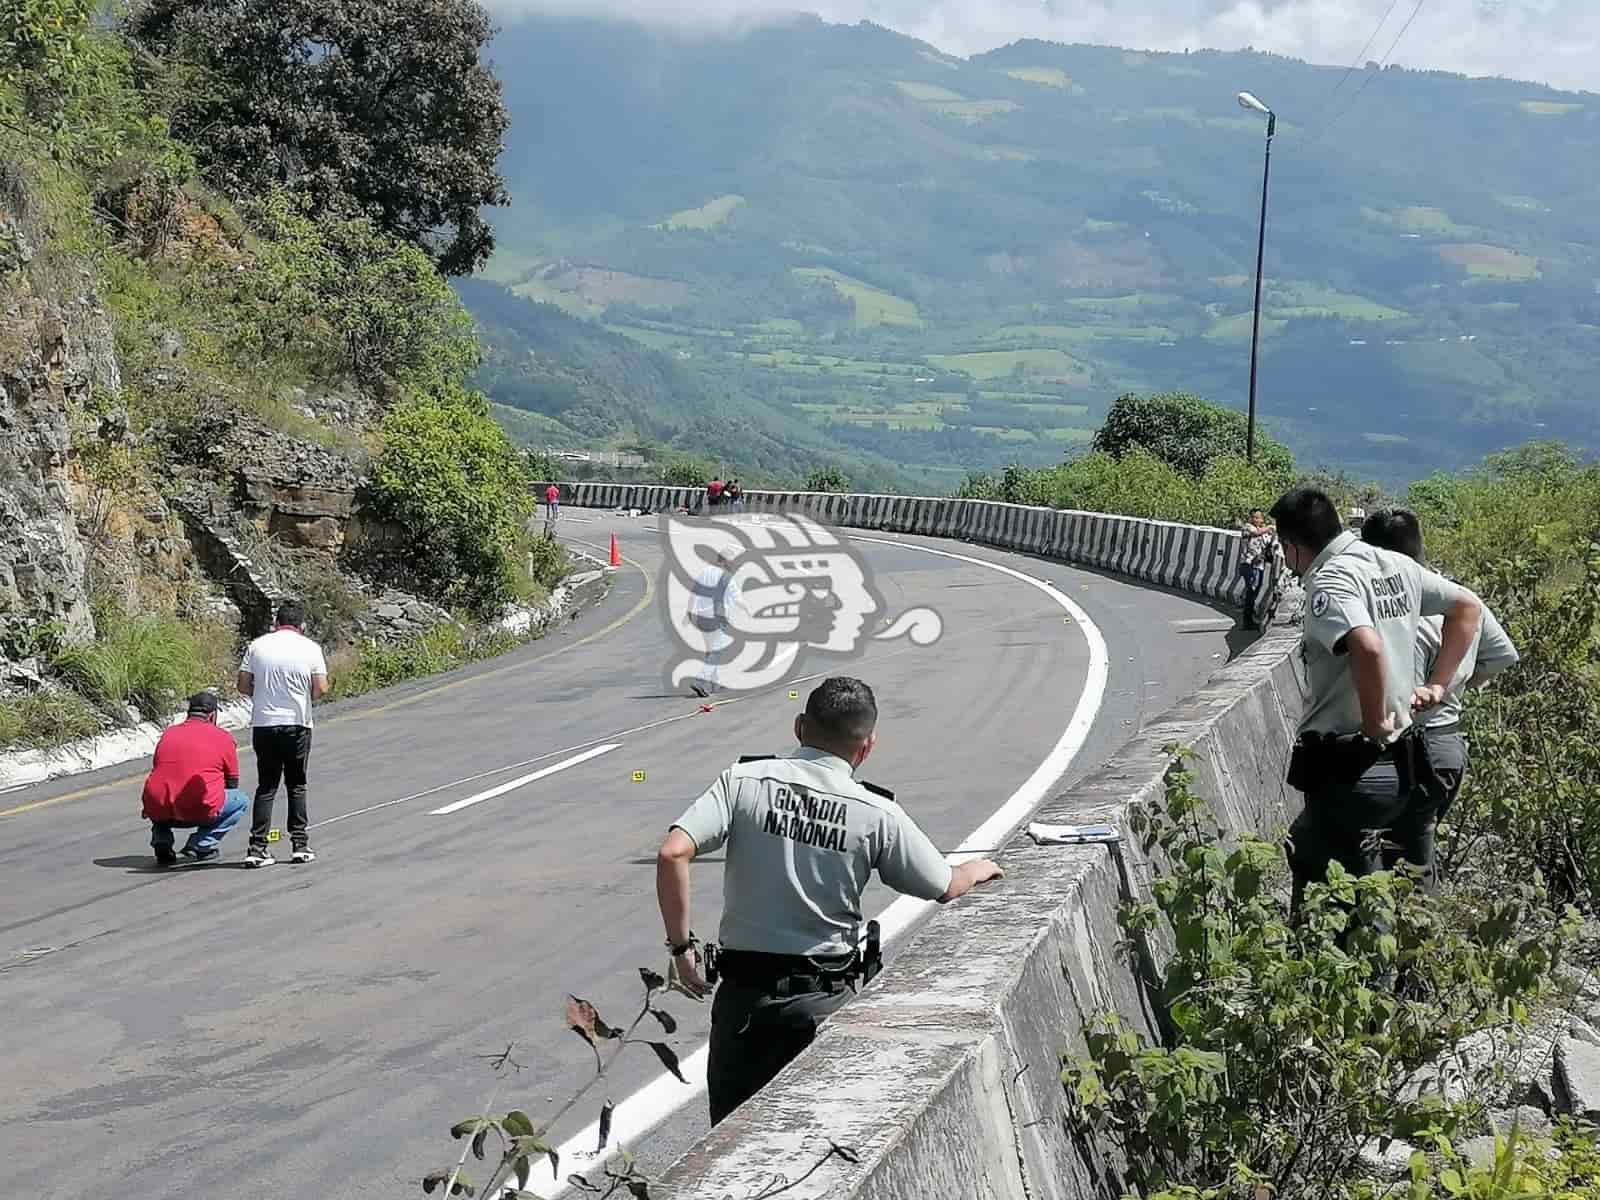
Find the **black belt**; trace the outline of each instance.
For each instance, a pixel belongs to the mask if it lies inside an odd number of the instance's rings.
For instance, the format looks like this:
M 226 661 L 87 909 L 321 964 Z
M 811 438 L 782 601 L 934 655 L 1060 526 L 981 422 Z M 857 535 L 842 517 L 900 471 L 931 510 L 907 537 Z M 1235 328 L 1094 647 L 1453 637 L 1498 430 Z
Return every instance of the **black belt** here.
M 844 984 L 856 955 L 820 956 L 780 955 L 723 948 L 717 958 L 719 974 L 733 982 L 754 986 L 762 986 L 787 980 L 795 991 L 794 985 L 802 981 L 815 981 L 819 986 L 814 990 L 825 990 L 828 983 Z

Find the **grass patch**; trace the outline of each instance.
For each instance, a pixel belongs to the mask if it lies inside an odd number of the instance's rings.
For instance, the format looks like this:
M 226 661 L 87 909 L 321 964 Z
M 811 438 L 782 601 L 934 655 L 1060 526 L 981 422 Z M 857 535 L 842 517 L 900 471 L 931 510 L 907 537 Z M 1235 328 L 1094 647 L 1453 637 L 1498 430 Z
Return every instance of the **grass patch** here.
M 1446 261 L 1462 267 L 1473 277 L 1519 281 L 1539 278 L 1538 259 L 1506 248 L 1478 243 L 1440 245 L 1435 251 Z
M 771 318 L 758 323 L 754 328 L 763 333 L 790 336 L 803 336 L 805 332 L 805 327 L 802 322 L 792 319 Z
M 1454 222 L 1444 210 L 1434 207 L 1411 206 L 1387 210 L 1379 210 L 1366 207 L 1361 208 L 1362 216 L 1370 221 L 1388 226 L 1402 232 L 1459 237 L 1468 235 L 1469 229 Z
M 1537 213 L 1545 213 L 1549 211 L 1548 207 L 1536 198 L 1522 195 L 1500 195 L 1495 198 L 1503 206 L 1518 211 Z
M 70 691 L 59 690 L 0 699 L 0 747 L 11 749 L 57 746 L 67 742 L 97 734 L 104 728 L 104 720 L 89 702 Z
M 697 208 L 676 212 L 663 223 L 666 230 L 707 230 L 715 228 L 726 222 L 736 209 L 745 203 L 745 198 L 736 194 L 728 194 L 716 198 Z
M 338 655 L 330 663 L 330 699 L 346 699 L 415 679 L 440 673 L 515 649 L 524 639 L 509 633 L 484 634 L 475 637 L 453 624 L 446 624 L 396 643 L 365 642 Z
M 1049 440 L 1072 444 L 1087 444 L 1092 441 L 1095 434 L 1095 430 L 1076 427 L 1065 427 L 1046 430 L 1042 432 L 1042 436 Z
M 794 268 L 791 273 L 799 279 L 826 282 L 854 305 L 856 328 L 865 328 L 878 325 L 893 325 L 921 328 L 923 324 L 918 308 L 915 303 L 828 268 Z
M 1370 432 L 1365 432 L 1360 436 L 1368 443 L 1379 445 L 1396 445 L 1407 444 L 1410 440 L 1407 436 Z
M 1584 110 L 1585 105 L 1576 103 L 1568 103 L 1534 100 L 1525 100 L 1520 102 L 1518 106 L 1521 111 L 1527 114 L 1537 116 L 1564 116 Z
M 1327 317 L 1365 321 L 1397 320 L 1410 316 L 1406 311 L 1383 305 L 1364 297 L 1310 284 L 1292 284 L 1269 289 L 1264 299 L 1264 310 L 1273 317 L 1285 319 Z
M 1229 340 L 1248 339 L 1252 336 L 1253 316 L 1251 311 L 1217 319 L 1204 336 L 1212 340 Z M 1260 325 L 1262 335 L 1267 336 L 1280 332 L 1287 322 L 1282 319 L 1278 319 L 1263 315 Z
M 605 324 L 604 327 L 609 331 L 620 334 L 653 350 L 671 351 L 697 344 L 697 339 L 688 335 L 670 333 L 665 331 L 624 324 Z
M 1088 234 L 1097 234 L 1121 232 L 1127 230 L 1128 226 L 1126 222 L 1087 218 L 1081 228 L 1081 232 Z
M 924 103 L 935 102 L 963 102 L 967 98 L 959 93 L 946 88 L 919 82 L 897 80 L 894 85 L 905 96 L 913 100 Z
M 1010 100 L 981 100 L 979 101 L 959 101 L 937 102 L 927 105 L 934 111 L 942 115 L 956 119 L 968 124 L 976 124 L 990 117 L 1018 110 L 1021 106 Z
M 1031 431 L 1008 427 L 988 426 L 971 426 L 973 432 L 991 436 L 1000 441 L 1014 443 L 1031 442 L 1037 440 L 1037 435 Z
M 515 285 L 510 289 L 514 294 L 535 302 L 552 304 L 571 315 L 584 318 L 598 316 L 603 310 L 603 306 L 592 303 L 576 292 L 562 290 L 541 279 L 531 279 Z
M 1011 79 L 1071 92 L 1079 95 L 1083 94 L 1083 89 L 1075 84 L 1071 77 L 1059 69 L 1042 67 L 1024 67 L 1011 69 L 1005 72 Z
M 100 637 L 92 644 L 65 648 L 52 661 L 53 671 L 89 702 L 120 723 L 126 720 L 126 707 L 133 706 L 143 718 L 152 720 L 169 716 L 188 695 L 231 677 L 233 638 L 224 628 L 182 620 L 171 614 L 150 614 L 131 618 L 111 609 L 96 613 Z
M 1029 349 L 928 356 L 927 362 L 944 369 L 963 373 L 980 380 L 1003 378 L 1019 371 L 1023 374 L 1068 383 L 1088 383 L 1090 376 L 1088 368 L 1070 355 L 1058 349 Z

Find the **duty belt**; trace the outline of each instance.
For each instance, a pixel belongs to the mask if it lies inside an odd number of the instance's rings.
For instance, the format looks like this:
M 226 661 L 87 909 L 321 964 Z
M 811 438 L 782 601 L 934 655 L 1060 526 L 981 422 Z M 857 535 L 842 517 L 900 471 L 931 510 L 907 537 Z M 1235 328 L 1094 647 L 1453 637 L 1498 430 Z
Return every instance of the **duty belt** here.
M 714 983 L 721 977 L 746 986 L 771 987 L 779 994 L 797 994 L 810 991 L 835 991 L 846 983 L 869 982 L 882 967 L 879 924 L 874 921 L 868 923 L 866 937 L 852 952 L 842 955 L 782 955 L 706 946 L 706 981 Z

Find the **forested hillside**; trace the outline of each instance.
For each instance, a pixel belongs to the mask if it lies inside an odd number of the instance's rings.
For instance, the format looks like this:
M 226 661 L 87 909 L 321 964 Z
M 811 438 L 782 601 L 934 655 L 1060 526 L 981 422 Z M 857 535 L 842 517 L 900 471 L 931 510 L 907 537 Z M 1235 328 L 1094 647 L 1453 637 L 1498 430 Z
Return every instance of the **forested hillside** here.
M 507 24 L 490 49 L 513 119 L 502 164 L 513 197 L 488 274 L 524 297 L 552 304 L 670 357 L 681 377 L 782 441 L 908 465 L 923 482 L 958 477 L 962 468 L 1051 463 L 1084 442 L 1118 393 L 1184 389 L 1243 406 L 1263 127 L 1233 96 L 1248 87 L 1280 112 L 1269 225 L 1261 397 L 1264 419 L 1300 456 L 1397 481 L 1537 435 L 1594 444 L 1590 365 L 1600 350 L 1600 99 L 1522 83 L 1394 69 L 1353 73 L 1255 53 L 1146 54 L 1027 41 L 965 61 L 881 28 L 798 19 L 735 36 L 691 38 L 599 21 L 540 19 Z M 490 378 L 493 398 L 561 420 L 542 393 Z M 569 429 L 574 438 L 631 433 L 629 417 Z M 684 445 L 698 438 L 668 405 L 659 433 Z

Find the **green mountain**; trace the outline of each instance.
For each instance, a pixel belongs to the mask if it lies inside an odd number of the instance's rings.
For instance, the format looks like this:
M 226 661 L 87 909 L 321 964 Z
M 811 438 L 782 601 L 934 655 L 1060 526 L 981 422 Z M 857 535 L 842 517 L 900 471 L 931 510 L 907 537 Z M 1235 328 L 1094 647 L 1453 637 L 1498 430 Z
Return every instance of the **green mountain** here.
M 488 276 L 517 294 L 589 322 L 566 330 L 575 365 L 605 330 L 649 351 L 647 376 L 574 408 L 534 378 L 542 367 L 486 375 L 492 397 L 590 441 L 644 433 L 689 448 L 709 438 L 721 454 L 748 440 L 756 455 L 845 455 L 873 470 L 898 462 L 920 482 L 954 479 L 967 468 L 1049 463 L 1083 442 L 1119 392 L 1181 389 L 1245 405 L 1263 126 L 1233 98 L 1248 88 L 1280 112 L 1272 178 L 1259 405 L 1265 423 L 1301 457 L 1396 481 L 1478 460 L 1485 452 L 1536 436 L 1594 445 L 1600 428 L 1589 390 L 1600 334 L 1600 96 L 1397 68 L 1353 72 L 1255 53 L 1138 54 L 1110 48 L 1023 42 L 965 60 L 873 25 L 841 26 L 803 17 L 733 36 L 682 36 L 615 22 L 550 18 L 508 25 L 492 48 L 514 119 L 502 165 L 514 195 Z M 501 353 L 526 365 L 527 348 L 505 338 L 505 303 L 478 286 L 463 291 Z

